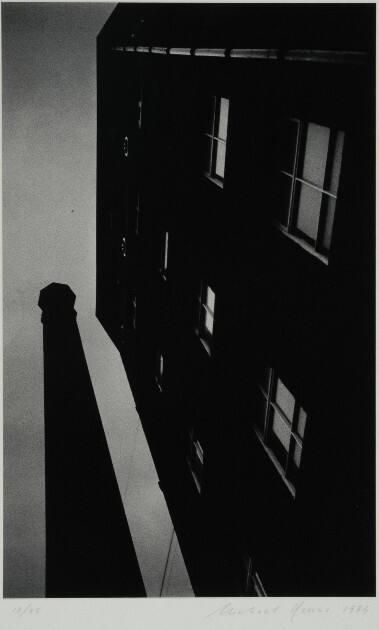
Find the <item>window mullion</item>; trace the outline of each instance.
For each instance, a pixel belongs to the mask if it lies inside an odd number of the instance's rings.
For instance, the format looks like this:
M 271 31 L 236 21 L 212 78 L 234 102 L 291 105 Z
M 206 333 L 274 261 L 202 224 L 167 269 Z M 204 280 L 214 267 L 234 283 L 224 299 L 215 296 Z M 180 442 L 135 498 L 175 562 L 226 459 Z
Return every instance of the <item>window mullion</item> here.
M 264 442 L 267 443 L 269 435 L 270 428 L 271 422 L 271 402 L 274 383 L 275 378 L 273 368 L 270 371 L 268 391 L 267 394 L 267 400 L 266 415 L 264 425 Z
M 212 126 L 211 133 L 214 138 L 215 132 L 215 127 L 216 113 L 217 97 L 215 96 L 212 97 L 213 102 L 212 115 Z
M 214 138 L 215 132 L 216 107 L 217 103 L 217 99 L 214 95 L 212 98 L 213 102 L 212 115 L 211 142 L 210 160 L 209 167 L 209 172 L 212 176 L 213 175 L 214 167 L 213 169 L 214 155 L 215 151 L 214 150 L 214 146 L 215 142 Z
M 304 179 L 299 177 L 294 178 L 299 182 L 319 192 L 335 199 L 337 198 L 337 196 L 324 188 Z M 288 174 L 283 171 L 282 170 L 283 174 Z
M 296 142 L 295 158 L 294 163 L 292 179 L 291 187 L 290 200 L 290 204 L 288 218 L 288 231 L 293 233 L 295 222 L 295 207 L 296 185 L 296 178 L 297 178 L 300 160 L 300 154 L 302 146 L 304 133 L 304 125 L 302 121 L 299 121 Z
M 279 171 L 284 175 L 285 175 L 291 179 L 295 178 L 294 177 L 294 175 L 290 173 L 289 172 L 282 169 Z
M 212 133 L 215 138 L 216 135 L 216 131 L 220 113 L 220 97 L 215 96 L 214 99 L 214 107 L 213 124 Z

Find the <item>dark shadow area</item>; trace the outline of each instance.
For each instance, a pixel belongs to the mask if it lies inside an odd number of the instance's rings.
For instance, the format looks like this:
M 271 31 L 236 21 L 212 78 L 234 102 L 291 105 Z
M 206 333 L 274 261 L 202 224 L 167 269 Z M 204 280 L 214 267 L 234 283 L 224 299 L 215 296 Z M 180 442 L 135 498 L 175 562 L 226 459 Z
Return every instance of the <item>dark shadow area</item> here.
M 52 283 L 40 292 L 39 305 L 42 310 L 44 358 L 46 490 L 46 597 L 79 597 L 146 596 L 143 583 L 95 398 L 76 320 L 75 295 L 67 285 Z

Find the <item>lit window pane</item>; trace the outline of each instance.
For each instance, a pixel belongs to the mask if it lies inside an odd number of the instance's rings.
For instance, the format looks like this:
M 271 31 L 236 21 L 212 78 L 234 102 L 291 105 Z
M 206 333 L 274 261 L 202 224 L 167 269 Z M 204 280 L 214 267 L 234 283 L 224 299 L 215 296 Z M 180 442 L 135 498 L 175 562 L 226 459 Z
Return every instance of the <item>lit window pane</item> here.
M 298 128 L 299 124 L 294 121 L 287 121 L 283 126 L 280 142 L 279 153 L 280 151 L 280 166 L 281 170 L 284 170 L 289 173 L 293 174 L 297 140 Z
M 344 141 L 345 132 L 338 132 L 337 135 L 335 148 L 334 153 L 332 169 L 331 175 L 330 190 L 332 193 L 337 194 L 339 182 L 341 168 L 343 147 Z
M 217 133 L 216 135 L 222 139 L 226 140 L 227 134 L 228 116 L 229 110 L 229 100 L 224 98 L 220 98 L 220 106 L 219 121 Z
M 213 315 L 211 315 L 206 309 L 205 311 L 205 327 L 207 331 L 211 334 L 213 333 L 213 326 L 214 320 Z
M 275 435 L 279 440 L 283 446 L 288 453 L 289 448 L 291 433 L 290 429 L 281 416 L 276 410 L 274 410 L 273 419 L 272 430 Z
M 301 185 L 298 206 L 298 212 L 296 224 L 297 229 L 312 239 L 316 241 L 322 198 L 322 194 L 318 191 L 306 185 Z
M 214 141 L 214 150 L 216 151 L 215 170 L 216 175 L 222 178 L 224 177 L 226 151 L 226 147 L 224 142 L 220 142 Z
M 326 199 L 325 217 L 324 229 L 322 239 L 322 245 L 324 249 L 329 250 L 331 245 L 332 234 L 333 228 L 336 200 L 333 198 L 325 195 Z
M 298 435 L 302 438 L 304 437 L 305 427 L 307 418 L 307 414 L 301 406 L 299 413 L 298 421 L 297 426 L 297 431 Z
M 303 178 L 308 181 L 323 188 L 324 183 L 330 133 L 330 129 L 326 127 L 311 123 L 307 125 L 305 145 L 305 151 L 303 169 Z
M 211 288 L 209 287 L 207 287 L 206 292 L 206 304 L 209 309 L 213 312 L 214 312 L 215 302 L 215 294 Z
M 300 466 L 301 457 L 302 453 L 302 447 L 297 443 L 295 443 L 295 445 L 293 455 L 293 460 L 297 468 L 301 467 Z
M 284 413 L 290 421 L 292 421 L 295 405 L 295 401 L 294 397 L 282 381 L 278 378 L 276 387 L 275 396 L 275 401 L 276 403 Z

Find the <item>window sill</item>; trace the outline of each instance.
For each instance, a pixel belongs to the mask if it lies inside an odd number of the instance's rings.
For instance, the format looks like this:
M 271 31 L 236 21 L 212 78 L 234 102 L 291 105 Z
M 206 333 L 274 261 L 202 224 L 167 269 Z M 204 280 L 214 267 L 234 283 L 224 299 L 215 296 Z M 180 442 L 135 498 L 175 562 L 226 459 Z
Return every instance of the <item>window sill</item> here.
M 259 430 L 254 428 L 254 431 L 259 441 L 263 447 L 268 456 L 277 470 L 280 476 L 284 483 L 287 487 L 294 500 L 296 496 L 296 490 L 293 484 L 286 478 L 282 467 L 274 454 L 270 448 L 264 443 L 262 435 Z
M 206 178 L 207 179 L 211 182 L 215 184 L 220 188 L 223 189 L 224 185 L 224 183 L 223 181 L 212 176 L 207 172 L 205 172 L 203 173 Z
M 299 237 L 293 234 L 289 233 L 287 228 L 277 221 L 275 224 L 279 231 L 288 238 L 296 243 L 303 249 L 312 255 L 323 263 L 323 264 L 328 265 L 328 258 L 324 255 L 318 252 L 310 245 L 305 241 Z

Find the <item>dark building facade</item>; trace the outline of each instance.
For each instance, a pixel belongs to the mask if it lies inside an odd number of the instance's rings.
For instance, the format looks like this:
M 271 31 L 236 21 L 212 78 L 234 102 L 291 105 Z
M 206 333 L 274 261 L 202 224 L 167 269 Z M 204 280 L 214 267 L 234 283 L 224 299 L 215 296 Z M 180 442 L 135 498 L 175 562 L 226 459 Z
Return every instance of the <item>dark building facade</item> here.
M 120 351 L 196 595 L 346 596 L 375 594 L 374 332 L 374 46 L 375 6 L 369 5 L 119 5 L 98 38 L 97 316 Z

